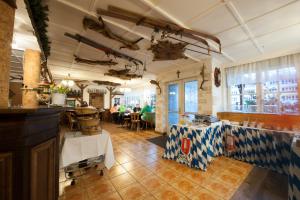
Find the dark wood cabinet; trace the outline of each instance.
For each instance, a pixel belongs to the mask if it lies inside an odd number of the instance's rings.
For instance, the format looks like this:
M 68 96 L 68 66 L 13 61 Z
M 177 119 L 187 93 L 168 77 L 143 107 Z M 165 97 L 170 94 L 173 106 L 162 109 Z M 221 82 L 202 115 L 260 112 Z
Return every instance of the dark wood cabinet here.
M 38 109 L 0 109 L 0 200 L 53 200 L 58 199 L 59 169 L 58 151 L 59 141 L 59 122 L 61 109 L 51 108 L 40 108 Z

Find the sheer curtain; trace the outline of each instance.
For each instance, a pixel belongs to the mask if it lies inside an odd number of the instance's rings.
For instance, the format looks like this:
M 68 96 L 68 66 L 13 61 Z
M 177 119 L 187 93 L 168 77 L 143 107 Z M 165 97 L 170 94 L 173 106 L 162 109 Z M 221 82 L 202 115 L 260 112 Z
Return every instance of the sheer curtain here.
M 250 84 L 261 83 L 271 81 L 277 81 L 291 79 L 296 79 L 294 78 L 300 79 L 300 53 L 297 54 L 289 55 L 270 59 L 251 63 L 241 65 L 228 68 L 224 69 L 226 70 L 227 86 L 230 86 L 240 84 Z

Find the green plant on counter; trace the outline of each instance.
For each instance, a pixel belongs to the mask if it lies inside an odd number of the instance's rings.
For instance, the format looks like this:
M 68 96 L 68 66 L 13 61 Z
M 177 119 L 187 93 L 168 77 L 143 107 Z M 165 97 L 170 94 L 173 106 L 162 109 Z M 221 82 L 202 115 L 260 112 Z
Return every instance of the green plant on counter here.
M 69 92 L 69 88 L 63 86 L 57 85 L 51 85 L 50 88 L 51 93 L 55 93 L 66 94 Z

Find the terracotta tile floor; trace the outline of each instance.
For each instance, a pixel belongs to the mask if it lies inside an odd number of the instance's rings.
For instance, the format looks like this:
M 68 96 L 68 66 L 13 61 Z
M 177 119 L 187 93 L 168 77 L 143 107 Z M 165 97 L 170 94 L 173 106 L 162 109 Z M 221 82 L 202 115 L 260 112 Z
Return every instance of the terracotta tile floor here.
M 161 199 L 165 200 L 170 199 L 174 200 L 179 199 L 199 199 L 203 200 L 224 199 L 230 199 L 235 192 L 252 169 L 251 165 L 224 157 L 216 158 L 208 168 L 207 172 L 193 169 L 181 164 L 179 164 L 174 161 L 165 160 L 161 158 L 164 150 L 158 146 L 145 140 L 148 138 L 160 136 L 152 131 L 142 131 L 140 132 L 130 131 L 124 128 L 120 128 L 113 124 L 104 124 L 104 129 L 110 132 L 114 148 L 116 162 L 114 167 L 109 170 L 104 170 L 104 176 L 98 175 L 94 169 L 88 170 L 86 174 L 80 177 L 74 186 L 70 186 L 70 181 L 65 181 L 63 173 L 61 173 L 60 186 L 60 200 L 86 200 L 131 199 Z

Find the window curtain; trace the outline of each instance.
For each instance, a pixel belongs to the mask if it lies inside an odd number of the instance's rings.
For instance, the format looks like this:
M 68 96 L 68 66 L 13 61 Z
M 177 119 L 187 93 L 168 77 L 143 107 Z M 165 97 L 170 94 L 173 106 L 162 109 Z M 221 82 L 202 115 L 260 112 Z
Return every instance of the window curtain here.
M 227 86 L 230 86 L 240 84 L 250 84 L 261 83 L 271 81 L 277 81 L 291 79 L 300 79 L 300 53 L 297 54 L 289 55 L 261 61 L 245 64 L 224 69 L 226 70 Z

